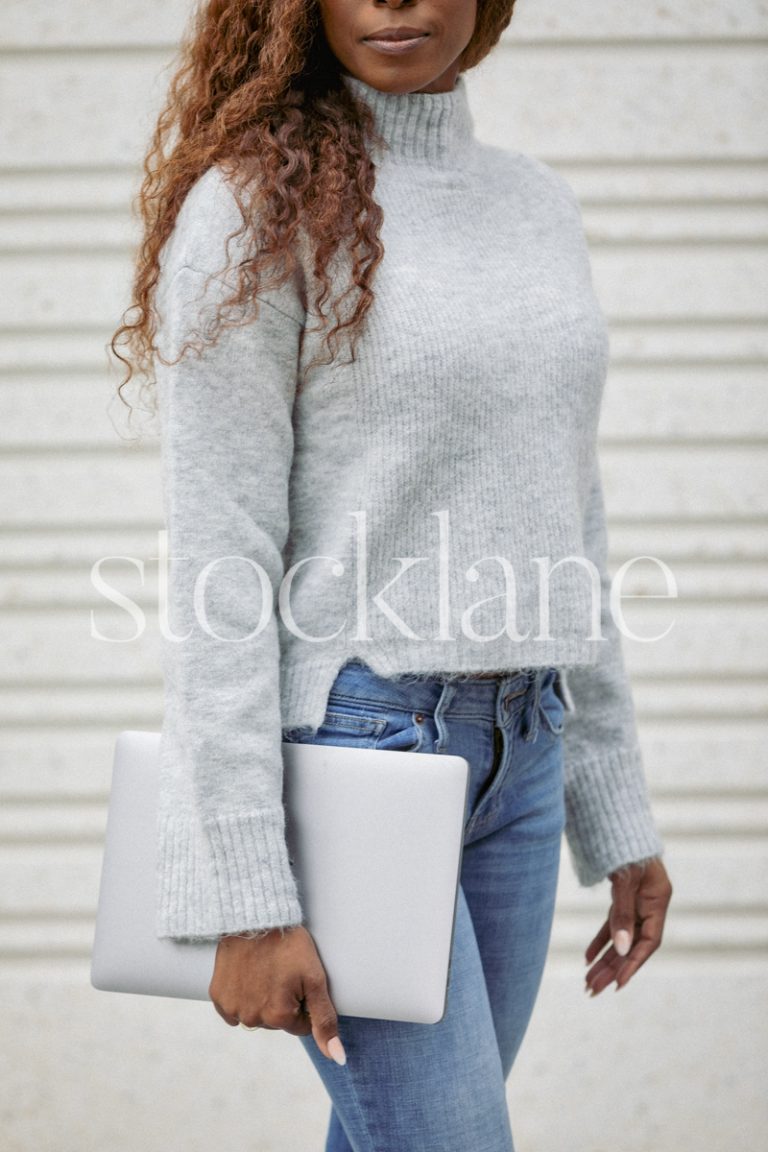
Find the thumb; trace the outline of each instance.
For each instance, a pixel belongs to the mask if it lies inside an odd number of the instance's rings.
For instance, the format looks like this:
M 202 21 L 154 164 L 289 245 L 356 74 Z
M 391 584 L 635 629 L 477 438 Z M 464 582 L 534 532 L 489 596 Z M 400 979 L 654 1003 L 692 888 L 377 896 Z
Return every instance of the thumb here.
M 322 977 L 312 984 L 305 992 L 305 1006 L 311 1022 L 312 1034 L 318 1046 L 325 1056 L 343 1066 L 346 1062 L 346 1054 L 338 1034 L 338 1023 L 336 1011 L 329 994 L 326 978 Z
M 635 879 L 632 875 L 618 873 L 613 878 L 612 906 L 609 915 L 609 928 L 614 948 L 619 956 L 626 956 L 632 946 L 636 912 L 637 886 Z

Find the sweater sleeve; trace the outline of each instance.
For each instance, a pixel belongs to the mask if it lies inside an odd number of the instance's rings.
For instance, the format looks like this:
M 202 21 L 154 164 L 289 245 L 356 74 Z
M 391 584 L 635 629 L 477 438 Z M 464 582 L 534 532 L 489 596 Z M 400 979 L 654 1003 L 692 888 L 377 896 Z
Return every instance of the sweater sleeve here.
M 663 845 L 651 810 L 638 736 L 631 688 L 624 663 L 620 631 L 610 611 L 610 579 L 607 568 L 608 539 L 599 461 L 596 451 L 593 456 L 592 479 L 584 514 L 584 553 L 600 572 L 602 640 L 598 641 L 599 653 L 597 664 L 566 669 L 567 696 L 563 738 L 564 754 L 566 817 L 565 835 L 574 869 L 581 886 L 593 885 L 620 866 L 663 854 Z
M 302 912 L 287 850 L 282 795 L 282 735 L 279 690 L 279 642 L 275 606 L 283 570 L 282 553 L 288 534 L 288 484 L 293 452 L 292 412 L 301 332 L 301 309 L 289 286 L 264 294 L 255 320 L 222 329 L 215 344 L 187 352 L 175 366 L 156 366 L 165 523 L 167 531 L 167 629 L 162 638 L 164 707 L 160 760 L 156 926 L 158 937 L 211 940 L 220 934 L 301 924 Z M 159 348 L 166 359 L 176 358 L 184 341 L 200 335 L 223 296 L 224 277 L 209 277 L 224 260 L 224 242 L 231 218 L 220 197 L 212 206 L 193 202 L 196 225 L 205 222 L 204 243 L 173 258 L 161 276 L 158 294 L 161 315 Z

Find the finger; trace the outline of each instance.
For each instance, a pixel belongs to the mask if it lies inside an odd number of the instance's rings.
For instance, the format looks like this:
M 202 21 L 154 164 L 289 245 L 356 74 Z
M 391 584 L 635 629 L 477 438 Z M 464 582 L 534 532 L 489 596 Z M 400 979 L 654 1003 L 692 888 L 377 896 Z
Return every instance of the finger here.
M 311 1023 L 303 1000 L 294 1000 L 292 1008 L 281 1015 L 278 1027 L 289 1034 L 298 1036 L 307 1035 L 311 1032 Z
M 594 959 L 610 940 L 610 927 L 607 919 L 598 932 L 589 944 L 585 952 L 585 962 L 588 963 Z
M 346 1064 L 346 1055 L 339 1036 L 338 1020 L 336 1012 L 328 991 L 325 974 L 307 982 L 304 989 L 307 1014 L 310 1018 L 312 1034 L 318 1046 L 325 1056 L 341 1065 Z
M 599 961 L 586 975 L 586 982 L 593 995 L 597 994 L 615 979 L 617 989 L 624 986 L 647 960 L 660 946 L 663 921 L 663 914 L 656 914 L 648 917 L 639 925 L 637 938 L 628 956 L 624 957 L 619 956 L 613 947 L 609 948 Z
M 237 1015 L 226 1011 L 220 1007 L 216 1001 L 212 1001 L 214 1007 L 216 1011 L 226 1023 L 234 1027 L 239 1025 L 239 1019 Z
M 630 874 L 629 876 L 619 875 L 612 880 L 612 902 L 609 914 L 610 935 L 616 952 L 621 956 L 627 956 L 632 946 L 637 915 L 637 878 Z
M 613 981 L 620 965 L 624 962 L 623 958 L 619 957 L 612 944 L 599 960 L 585 975 L 585 990 L 594 995 L 598 994 Z
M 617 974 L 617 986 L 622 987 L 633 977 L 638 970 L 660 946 L 663 924 L 663 915 L 652 915 L 645 920 L 640 929 L 640 935 L 629 954 L 624 960 Z
M 622 963 L 616 975 L 617 988 L 623 987 L 635 975 L 638 970 L 656 950 L 658 946 L 644 940 L 634 946 L 629 956 L 622 959 Z

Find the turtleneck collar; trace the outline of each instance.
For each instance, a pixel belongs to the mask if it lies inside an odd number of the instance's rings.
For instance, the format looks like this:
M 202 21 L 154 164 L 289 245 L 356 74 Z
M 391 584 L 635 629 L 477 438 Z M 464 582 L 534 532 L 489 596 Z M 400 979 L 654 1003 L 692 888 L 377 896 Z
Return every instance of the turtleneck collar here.
M 453 89 L 447 92 L 433 93 L 417 92 L 398 94 L 384 92 L 347 73 L 342 73 L 342 79 L 355 96 L 364 100 L 373 110 L 377 130 L 388 144 L 387 154 L 396 159 L 426 163 L 438 167 L 454 166 L 469 151 L 475 142 L 473 117 L 469 106 L 466 83 L 462 74 L 458 75 Z

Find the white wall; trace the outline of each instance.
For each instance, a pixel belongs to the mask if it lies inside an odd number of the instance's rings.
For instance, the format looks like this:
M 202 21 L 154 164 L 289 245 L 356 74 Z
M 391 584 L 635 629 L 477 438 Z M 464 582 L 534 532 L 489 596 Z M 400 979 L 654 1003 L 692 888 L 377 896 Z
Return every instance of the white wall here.
M 562 170 L 580 195 L 598 292 L 610 323 L 612 358 L 600 435 L 614 568 L 634 554 L 660 555 L 678 576 L 680 600 L 641 603 L 634 621 L 647 633 L 675 624 L 664 642 L 626 645 L 648 771 L 675 891 L 663 948 L 620 994 L 584 997 L 582 951 L 608 911 L 609 885 L 579 890 L 565 855 L 552 949 L 537 1010 L 508 1090 L 519 1152 L 727 1152 L 765 1147 L 768 900 L 766 689 L 768 666 L 766 307 L 768 303 L 765 49 L 768 6 L 755 0 L 671 0 L 663 6 L 521 0 L 503 44 L 468 80 L 479 136 L 538 156 Z M 122 727 L 159 727 L 162 683 L 153 629 L 141 643 L 105 644 L 88 636 L 92 607 L 104 632 L 118 626 L 90 585 L 90 565 L 104 554 L 145 557 L 149 579 L 144 591 L 123 562 L 111 568 L 125 590 L 151 608 L 160 507 L 157 444 L 129 447 L 104 348 L 127 302 L 131 248 L 138 236 L 128 208 L 187 3 L 3 0 L 0 27 L 0 399 L 3 414 L 0 462 L 0 797 L 0 1015 L 3 1025 L 0 1089 L 5 1149 L 50 1152 L 201 1150 L 225 1143 L 270 1152 L 321 1150 L 328 1103 L 308 1061 L 291 1037 L 227 1029 L 209 1005 L 108 995 L 89 988 L 88 965 L 114 736 Z M 647 567 L 635 575 L 634 592 L 663 591 Z

